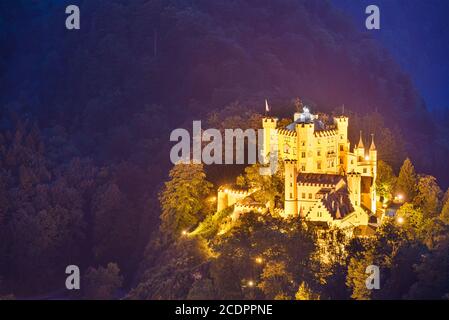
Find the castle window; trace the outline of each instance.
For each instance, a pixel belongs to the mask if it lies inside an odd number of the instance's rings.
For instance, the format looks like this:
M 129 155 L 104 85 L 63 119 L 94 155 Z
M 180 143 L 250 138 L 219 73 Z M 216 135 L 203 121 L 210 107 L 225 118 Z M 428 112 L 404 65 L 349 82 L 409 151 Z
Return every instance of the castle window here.
M 367 173 L 367 169 L 365 167 L 363 170 L 363 173 Z
M 343 158 L 340 158 L 340 164 L 343 164 L 344 163 Z
M 319 149 L 317 152 L 317 156 L 321 156 L 321 151 Z
M 290 199 L 294 198 L 293 197 L 291 192 L 290 195 Z
M 293 155 L 296 155 L 296 148 L 293 148 Z
M 342 145 L 340 145 L 340 151 L 344 151 L 344 146 Z
M 344 136 L 342 135 L 340 135 L 340 139 L 343 140 Z
M 312 193 L 309 193 L 309 197 L 308 195 L 309 199 L 312 199 Z
M 302 164 L 301 166 L 301 170 L 304 171 L 306 171 L 306 167 L 305 164 Z
M 304 193 L 302 193 L 302 198 L 305 199 L 306 198 L 306 194 Z
M 321 162 L 317 162 L 317 169 L 320 170 L 321 170 Z
M 356 207 L 358 204 L 358 202 L 356 200 L 355 203 Z
M 321 139 L 318 139 L 317 142 L 317 144 L 321 144 Z
M 302 152 L 301 155 L 302 158 L 305 158 L 306 156 L 306 152 Z
M 354 164 L 354 162 L 355 161 L 351 160 L 351 164 Z
M 292 183 L 290 183 L 290 187 L 292 187 Z
M 305 141 L 301 141 L 301 146 L 305 146 L 306 142 L 305 144 Z

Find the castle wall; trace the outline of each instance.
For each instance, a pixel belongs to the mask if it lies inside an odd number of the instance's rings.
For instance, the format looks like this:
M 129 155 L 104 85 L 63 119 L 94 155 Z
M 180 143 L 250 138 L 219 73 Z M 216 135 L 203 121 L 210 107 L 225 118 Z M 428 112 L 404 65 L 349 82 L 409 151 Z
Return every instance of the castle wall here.
M 226 208 L 233 205 L 237 202 L 243 199 L 249 195 L 254 191 L 252 190 L 234 190 L 230 188 L 224 187 L 220 187 L 218 191 L 217 202 L 217 211 L 221 211 Z
M 341 219 L 342 220 L 334 220 L 331 224 L 335 226 L 343 229 L 346 228 L 352 228 L 355 226 L 364 225 L 368 225 L 368 223 L 369 217 L 367 213 L 359 207 L 355 207 L 355 211 Z
M 361 175 L 358 173 L 352 173 L 352 172 L 347 175 L 347 181 L 348 185 L 349 195 L 351 202 L 354 206 L 360 206 L 361 202 Z
M 284 186 L 285 192 L 284 211 L 285 216 L 294 216 L 298 215 L 297 188 L 297 164 L 295 160 L 286 160 L 284 164 Z
M 312 221 L 327 222 L 329 223 L 333 221 L 333 218 L 327 209 L 320 200 L 316 202 L 315 202 L 313 206 L 310 209 L 307 215 L 306 214 L 306 219 Z
M 304 214 L 304 215 L 308 213 L 311 208 L 315 205 L 317 201 L 321 201 L 319 200 L 321 199 L 317 198 L 317 193 L 324 187 L 326 186 L 322 185 L 309 185 L 299 184 L 298 187 L 298 191 L 297 195 L 298 199 L 298 210 Z
M 297 148 L 297 136 L 296 132 L 284 129 L 277 129 L 278 141 L 278 145 L 279 155 L 281 159 L 296 160 L 298 155 Z

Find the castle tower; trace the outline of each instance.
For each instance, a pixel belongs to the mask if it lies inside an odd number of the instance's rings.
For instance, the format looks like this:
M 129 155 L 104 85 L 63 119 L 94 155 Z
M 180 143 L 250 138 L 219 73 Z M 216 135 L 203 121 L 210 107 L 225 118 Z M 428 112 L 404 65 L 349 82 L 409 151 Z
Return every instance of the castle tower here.
M 218 190 L 217 203 L 217 212 L 219 212 L 223 210 L 228 207 L 228 197 L 227 190 L 224 188 L 220 187 Z
M 362 131 L 360 131 L 360 136 L 358 144 L 356 149 L 355 152 L 358 159 L 358 161 L 363 161 L 365 157 L 365 149 L 362 137 Z
M 262 125 L 264 130 L 263 133 L 263 155 L 266 156 L 270 153 L 271 147 L 271 140 L 272 138 L 277 139 L 276 133 L 276 129 L 278 120 L 277 118 L 269 117 L 264 117 L 262 120 Z
M 377 151 L 376 147 L 374 143 L 374 134 L 371 134 L 372 138 L 371 145 L 370 144 L 369 154 L 370 160 L 374 162 L 377 162 Z M 376 170 L 377 166 L 375 164 L 373 169 Z
M 339 134 L 338 141 L 339 144 L 343 144 L 346 146 L 348 138 L 348 126 L 349 118 L 345 116 L 339 116 L 334 118 L 334 123 L 337 127 L 338 133 Z
M 373 175 L 373 183 L 371 189 L 371 210 L 372 212 L 376 212 L 376 200 L 377 202 L 376 195 L 376 189 L 377 169 L 377 151 L 376 147 L 374 143 L 374 134 L 372 134 L 372 139 L 369 151 L 369 155 L 371 163 L 371 167 Z
M 351 203 L 356 206 L 360 206 L 361 204 L 361 173 L 351 172 L 347 174 L 347 180 Z
M 338 133 L 337 142 L 338 140 L 338 148 L 337 150 L 339 166 L 339 172 L 341 173 L 347 171 L 347 167 L 348 159 L 347 155 L 349 151 L 348 136 L 348 126 L 349 118 L 342 115 L 334 118 L 334 123 L 337 127 Z
M 309 145 L 314 141 L 314 122 L 306 122 L 304 123 L 298 123 L 295 128 L 297 135 L 297 151 L 298 149 L 297 158 L 298 160 L 297 167 L 300 172 L 310 172 L 314 170 L 315 164 L 314 157 L 308 157 L 309 151 L 315 151 L 310 149 L 314 147 Z
M 284 183 L 285 197 L 284 208 L 285 216 L 296 216 L 298 213 L 297 185 L 297 173 L 298 175 L 297 166 L 297 161 L 293 160 L 285 160 L 284 164 L 285 166 L 284 171 L 285 169 L 285 179 Z

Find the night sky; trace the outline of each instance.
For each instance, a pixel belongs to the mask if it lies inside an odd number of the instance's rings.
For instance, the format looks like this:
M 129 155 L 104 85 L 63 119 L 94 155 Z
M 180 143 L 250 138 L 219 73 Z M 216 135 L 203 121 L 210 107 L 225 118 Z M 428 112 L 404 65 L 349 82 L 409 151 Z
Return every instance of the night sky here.
M 342 9 L 353 17 L 356 26 L 363 30 L 365 26 L 364 22 L 366 18 L 365 7 L 371 4 L 375 4 L 379 6 L 381 14 L 381 30 L 368 31 L 377 38 L 391 53 L 411 77 L 424 99 L 429 109 L 449 108 L 449 26 L 447 22 L 449 15 L 449 1 L 445 0 L 375 0 L 362 0 L 358 1 L 348 0 L 332 0 L 331 2 Z

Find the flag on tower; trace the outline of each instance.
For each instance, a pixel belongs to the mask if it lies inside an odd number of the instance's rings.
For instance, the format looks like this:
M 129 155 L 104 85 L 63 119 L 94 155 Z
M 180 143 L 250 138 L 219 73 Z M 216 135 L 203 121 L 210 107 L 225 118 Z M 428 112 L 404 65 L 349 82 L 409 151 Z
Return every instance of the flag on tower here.
M 270 111 L 267 99 L 265 99 L 265 110 L 267 114 L 269 111 Z

